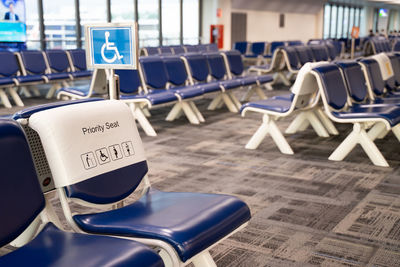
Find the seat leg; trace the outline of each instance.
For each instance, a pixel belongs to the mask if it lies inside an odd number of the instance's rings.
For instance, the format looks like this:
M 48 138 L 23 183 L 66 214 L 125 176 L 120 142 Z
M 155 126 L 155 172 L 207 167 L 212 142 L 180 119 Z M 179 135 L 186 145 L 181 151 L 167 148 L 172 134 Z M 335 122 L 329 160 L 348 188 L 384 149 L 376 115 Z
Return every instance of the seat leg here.
M 249 101 L 251 97 L 254 93 L 255 88 L 254 87 L 250 87 L 246 92 L 244 96 L 241 99 L 242 102 L 247 102 Z
M 262 89 L 261 90 L 261 86 L 257 86 L 256 88 L 255 86 L 255 90 L 260 99 L 267 99 L 267 98 Z
M 322 124 L 317 117 L 313 112 L 314 111 L 308 111 L 304 113 L 306 113 L 306 117 L 307 119 L 310 123 L 317 135 L 321 137 L 329 137 L 329 135 L 328 133 Z
M 4 91 L 4 90 L 2 87 L 0 90 L 0 97 L 1 101 L 6 108 L 11 108 L 12 106 L 8 98 L 8 97 Z
M 28 98 L 32 97 L 31 93 L 29 91 L 26 86 L 23 86 L 20 88 L 21 94 L 26 95 L 24 96 Z
M 129 106 L 131 110 L 133 115 L 138 122 L 139 123 L 146 134 L 146 135 L 151 136 L 157 136 L 156 132 L 155 131 L 146 117 L 143 113 L 141 109 L 134 104 L 136 103 L 129 103 Z
M 17 93 L 15 89 L 16 88 L 7 88 L 8 93 L 10 94 L 14 101 L 17 106 L 23 107 L 24 105 L 24 104 L 21 99 L 19 95 Z
M 304 112 L 301 112 L 301 113 L 297 115 L 295 119 L 293 120 L 289 126 L 285 131 L 286 134 L 293 134 L 299 131 L 301 131 L 300 128 L 301 127 L 306 123 L 307 123 L 306 126 L 310 125 L 308 124 L 310 123 L 306 120 L 306 116 Z M 304 128 L 303 130 L 305 130 Z
M 284 85 L 289 86 L 291 85 L 291 83 L 286 77 L 283 72 L 278 72 L 277 74 L 279 78 L 282 82 Z
M 338 131 L 331 120 L 330 120 L 321 108 L 318 108 L 315 110 L 316 114 L 328 132 L 330 134 L 335 135 L 339 135 L 339 133 Z
M 192 263 L 193 263 L 195 267 L 217 267 L 213 259 L 208 251 L 204 252 L 200 253 L 202 254 L 197 255 L 192 259 Z
M 188 103 L 184 101 L 181 101 L 180 103 L 183 110 L 187 118 L 191 124 L 200 124 L 200 122 L 197 117 L 196 115 Z
M 294 153 L 287 141 L 277 126 L 273 119 L 270 119 L 268 125 L 269 123 L 269 133 L 281 152 L 281 153 L 286 154 L 292 155 Z
M 270 91 L 274 90 L 273 89 L 272 84 L 274 82 L 271 82 L 267 83 L 262 86 L 266 87 L 264 88 Z
M 396 126 L 391 129 L 393 133 L 400 142 L 400 125 L 398 125 Z
M 369 138 L 373 141 L 381 136 L 383 132 L 386 135 L 388 131 L 387 132 L 386 125 L 383 123 L 376 123 L 368 132 L 368 134 Z
M 257 130 L 253 135 L 246 145 L 245 148 L 248 149 L 256 149 L 260 144 L 266 136 L 268 133 L 268 123 L 269 119 L 268 115 L 264 115 L 263 117 L 263 121 L 259 128 Z
M 176 119 L 178 115 L 182 108 L 181 102 L 177 102 L 179 103 L 175 103 L 175 104 L 168 114 L 165 120 L 168 121 L 172 121 Z
M 142 110 L 144 115 L 147 117 L 151 117 L 151 114 L 148 108 L 146 107 L 145 106 Z
M 239 111 L 242 105 L 235 95 L 234 96 L 233 92 L 227 92 L 227 93 L 231 99 L 233 103 L 234 103 L 238 110 Z
M 54 95 L 56 91 L 56 90 L 60 88 L 60 85 L 58 84 L 53 84 L 47 93 L 46 96 L 47 99 L 51 99 Z
M 363 126 L 358 123 L 355 123 L 352 131 L 340 145 L 336 148 L 334 152 L 330 155 L 329 160 L 337 161 L 341 161 L 353 150 L 355 146 L 359 143 L 367 154 L 369 158 L 370 158 L 374 165 L 379 166 L 386 167 L 390 166 L 388 164 L 379 150 L 368 135 Z
M 190 101 L 189 104 L 195 114 L 200 122 L 205 122 L 205 120 L 203 116 L 200 111 L 199 111 L 197 107 L 193 101 Z
M 38 88 L 36 87 L 31 87 L 31 89 L 33 93 L 36 97 L 40 97 L 40 93 Z
M 225 103 L 226 106 L 230 112 L 237 113 L 239 111 L 227 93 L 223 93 L 221 94 L 222 98 L 224 104 Z
M 222 95 L 220 94 L 217 96 L 212 100 L 207 108 L 209 110 L 215 110 L 217 107 L 222 98 Z

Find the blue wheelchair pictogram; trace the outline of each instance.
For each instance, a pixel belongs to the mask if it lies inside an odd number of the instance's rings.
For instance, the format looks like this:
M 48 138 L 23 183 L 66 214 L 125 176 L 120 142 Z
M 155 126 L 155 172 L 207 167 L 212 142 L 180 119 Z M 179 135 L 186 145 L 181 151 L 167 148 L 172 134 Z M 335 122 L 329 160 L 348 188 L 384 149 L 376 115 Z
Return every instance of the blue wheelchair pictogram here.
M 91 33 L 90 35 L 91 41 L 91 58 L 93 65 L 130 65 L 134 64 L 134 60 L 132 29 L 128 27 L 94 27 L 90 29 Z

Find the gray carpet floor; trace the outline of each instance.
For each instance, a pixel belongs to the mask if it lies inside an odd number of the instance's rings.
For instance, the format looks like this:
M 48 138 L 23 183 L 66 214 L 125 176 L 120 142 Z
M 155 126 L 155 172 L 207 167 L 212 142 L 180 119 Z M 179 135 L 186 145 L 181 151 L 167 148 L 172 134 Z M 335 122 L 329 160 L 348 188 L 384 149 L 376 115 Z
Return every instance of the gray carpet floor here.
M 334 162 L 327 160 L 330 154 L 351 131 L 351 125 L 337 125 L 340 135 L 321 139 L 310 129 L 286 137 L 296 154 L 292 155 L 281 154 L 268 135 L 257 150 L 247 150 L 243 147 L 261 123 L 261 115 L 252 113 L 243 118 L 238 114 L 229 113 L 225 108 L 215 111 L 205 111 L 209 100 L 205 99 L 197 102 L 207 122 L 198 126 L 190 125 L 183 117 L 174 122 L 163 121 L 169 108 L 154 109 L 150 121 L 158 133 L 158 137 L 149 137 L 141 132 L 149 164 L 149 177 L 154 187 L 161 190 L 233 194 L 242 199 L 251 207 L 252 219 L 247 227 L 213 248 L 211 252 L 218 266 L 400 266 L 400 142 L 391 134 L 375 142 L 390 164 L 389 168 L 375 167 L 359 146 L 343 162 Z M 277 121 L 279 128 L 283 131 L 294 117 Z M 287 87 L 267 92 L 268 96 L 286 93 Z M 41 99 L 24 101 L 29 105 L 44 103 Z M 60 215 L 59 203 L 55 198 L 53 203 Z M 0 254 L 7 253 L 11 248 L 7 247 L 0 250 Z M 1 109 L 0 114 L 7 114 L 8 110 Z

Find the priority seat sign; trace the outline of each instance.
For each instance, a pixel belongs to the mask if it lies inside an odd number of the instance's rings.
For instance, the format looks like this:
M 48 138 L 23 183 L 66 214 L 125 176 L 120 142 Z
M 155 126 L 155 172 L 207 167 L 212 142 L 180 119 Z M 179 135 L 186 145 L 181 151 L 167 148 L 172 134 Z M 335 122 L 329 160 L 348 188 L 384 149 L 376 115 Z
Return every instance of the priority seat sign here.
M 137 33 L 135 24 L 127 23 L 109 23 L 107 24 L 93 24 L 85 26 L 86 54 L 88 67 L 106 69 L 137 69 L 137 52 L 136 43 Z

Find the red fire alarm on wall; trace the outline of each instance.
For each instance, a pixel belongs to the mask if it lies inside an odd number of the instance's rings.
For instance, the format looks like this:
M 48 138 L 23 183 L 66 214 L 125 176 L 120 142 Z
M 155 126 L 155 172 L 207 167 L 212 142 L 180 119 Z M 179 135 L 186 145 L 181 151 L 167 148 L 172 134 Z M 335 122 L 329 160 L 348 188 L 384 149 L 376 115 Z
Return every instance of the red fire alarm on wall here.
M 222 9 L 221 8 L 217 8 L 217 16 L 218 18 L 222 17 Z

